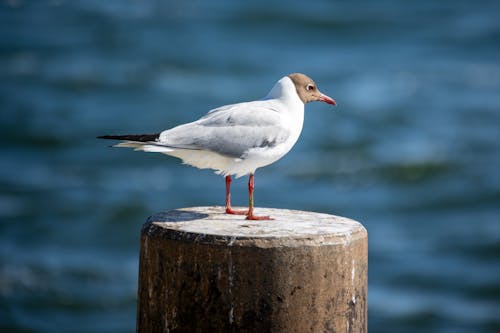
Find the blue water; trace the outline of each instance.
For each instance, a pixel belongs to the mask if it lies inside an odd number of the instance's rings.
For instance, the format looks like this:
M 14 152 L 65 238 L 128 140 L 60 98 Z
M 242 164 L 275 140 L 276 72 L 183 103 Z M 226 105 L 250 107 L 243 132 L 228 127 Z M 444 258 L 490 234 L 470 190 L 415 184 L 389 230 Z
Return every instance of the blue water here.
M 280 161 L 256 172 L 256 205 L 289 208 L 344 215 L 363 222 L 369 233 L 369 332 L 500 332 L 500 3 L 496 1 L 305 1 L 297 2 L 255 1 L 246 3 L 229 1 L 46 1 L 4 0 L 0 5 L 0 332 L 134 332 L 135 322 L 139 237 L 141 225 L 150 214 L 184 206 L 224 204 L 224 183 L 222 177 L 182 165 L 174 158 L 106 147 L 108 143 L 94 139 L 100 134 L 153 132 L 196 119 L 215 106 L 263 97 L 278 78 L 291 72 L 303 72 L 315 79 L 321 90 L 338 101 L 336 109 L 322 103 L 307 104 L 303 134 L 294 149 Z M 233 202 L 238 205 L 246 204 L 246 178 L 233 182 Z

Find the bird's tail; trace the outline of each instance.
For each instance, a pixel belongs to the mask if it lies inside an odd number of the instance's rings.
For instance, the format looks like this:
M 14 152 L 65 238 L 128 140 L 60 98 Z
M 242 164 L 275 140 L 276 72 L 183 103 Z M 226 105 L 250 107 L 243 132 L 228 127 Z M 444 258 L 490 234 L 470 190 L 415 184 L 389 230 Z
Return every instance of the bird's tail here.
M 122 142 L 112 146 L 115 147 L 134 148 L 134 150 L 138 150 L 148 152 L 153 152 L 168 153 L 174 150 L 170 147 L 164 146 L 156 143 L 160 137 L 160 133 L 155 134 L 150 134 L 128 135 L 105 135 L 96 137 L 99 139 L 122 140 Z

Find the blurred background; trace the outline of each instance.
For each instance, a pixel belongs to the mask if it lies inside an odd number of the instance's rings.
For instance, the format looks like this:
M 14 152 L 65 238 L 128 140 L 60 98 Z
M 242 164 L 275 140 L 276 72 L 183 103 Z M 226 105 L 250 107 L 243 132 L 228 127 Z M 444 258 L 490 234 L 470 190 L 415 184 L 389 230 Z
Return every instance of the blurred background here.
M 313 1 L 279 2 L 187 1 L 7 0 L 0 7 L 0 332 L 134 332 L 140 227 L 155 212 L 189 206 L 224 204 L 224 180 L 210 171 L 182 166 L 176 158 L 109 148 L 110 142 L 95 140 L 95 135 L 154 132 L 196 119 L 216 106 L 263 97 L 278 79 L 291 72 L 303 72 L 314 78 L 321 90 L 338 101 L 336 109 L 322 103 L 308 104 L 301 138 L 293 150 L 279 162 L 256 172 L 256 205 L 324 212 L 350 217 L 363 223 L 369 232 L 369 331 L 374 332 L 500 332 L 500 3 L 496 1 Z M 247 203 L 246 177 L 233 182 L 233 204 L 243 205 Z

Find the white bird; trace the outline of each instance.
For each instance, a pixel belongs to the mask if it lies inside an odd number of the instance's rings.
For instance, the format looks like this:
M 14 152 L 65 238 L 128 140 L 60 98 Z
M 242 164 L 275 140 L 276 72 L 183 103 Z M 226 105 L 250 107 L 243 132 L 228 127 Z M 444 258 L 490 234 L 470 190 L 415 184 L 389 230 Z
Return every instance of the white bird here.
M 169 129 L 156 134 L 126 135 L 104 135 L 97 138 L 123 140 L 113 147 L 128 147 L 147 152 L 157 152 L 180 158 L 184 163 L 202 169 L 212 169 L 226 178 L 226 201 L 225 210 L 227 214 L 245 215 L 248 220 L 270 220 L 270 216 L 255 216 L 253 210 L 254 174 L 257 169 L 275 162 L 289 152 L 300 135 L 303 125 L 305 102 L 320 101 L 336 105 L 333 99 L 321 93 L 312 79 L 303 74 L 293 73 L 280 79 L 264 99 L 223 106 L 212 110 L 198 120 Z M 239 177 L 249 174 L 248 188 L 249 194 L 249 210 L 237 211 L 231 208 L 230 190 L 231 176 Z

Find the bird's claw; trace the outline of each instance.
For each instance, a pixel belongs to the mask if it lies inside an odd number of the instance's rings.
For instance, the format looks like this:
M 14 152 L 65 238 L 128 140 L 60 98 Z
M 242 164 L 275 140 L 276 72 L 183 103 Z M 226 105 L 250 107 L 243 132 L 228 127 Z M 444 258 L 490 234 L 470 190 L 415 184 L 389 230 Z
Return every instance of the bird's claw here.
M 234 210 L 231 208 L 226 207 L 226 211 L 225 209 L 226 214 L 237 215 L 248 215 L 248 210 Z

